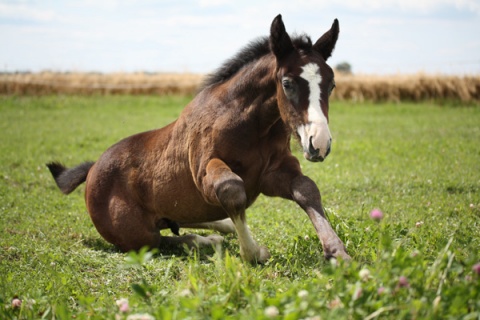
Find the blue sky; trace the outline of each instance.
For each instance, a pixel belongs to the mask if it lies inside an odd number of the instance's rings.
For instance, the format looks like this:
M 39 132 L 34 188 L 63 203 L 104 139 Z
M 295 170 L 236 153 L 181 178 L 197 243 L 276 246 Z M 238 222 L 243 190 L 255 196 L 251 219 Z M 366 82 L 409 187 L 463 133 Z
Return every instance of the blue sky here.
M 281 13 L 288 32 L 305 32 L 315 40 L 329 29 L 334 18 L 339 18 L 340 34 L 336 49 L 330 61 L 332 66 L 345 61 L 350 63 L 356 73 L 387 74 L 425 72 L 429 73 L 480 74 L 480 0 L 316 0 L 237 1 L 223 0 L 175 0 L 153 1 L 101 0 L 69 1 L 12 1 L 0 0 L 0 71 L 31 70 L 123 72 L 140 71 L 163 72 L 210 72 L 251 40 L 259 36 L 268 35 L 271 22 L 276 15 Z

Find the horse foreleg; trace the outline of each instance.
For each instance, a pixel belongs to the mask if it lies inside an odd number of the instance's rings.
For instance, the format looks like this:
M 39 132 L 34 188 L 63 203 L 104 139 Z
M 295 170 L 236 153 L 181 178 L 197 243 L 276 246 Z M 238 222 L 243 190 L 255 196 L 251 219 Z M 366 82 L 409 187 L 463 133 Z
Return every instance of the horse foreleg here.
M 347 260 L 351 258 L 347 253 L 344 245 L 331 226 L 326 218 L 321 202 L 320 193 L 315 183 L 309 178 L 302 175 L 292 180 L 291 184 L 292 198 L 298 205 L 304 209 L 313 224 L 317 234 L 322 244 L 324 254 L 327 259 L 340 257 Z
M 295 201 L 307 214 L 313 224 L 318 237 L 321 241 L 325 257 L 328 259 L 334 257 L 340 257 L 344 259 L 350 259 L 350 257 L 346 252 L 344 244 L 339 238 L 327 220 L 323 210 L 320 193 L 316 185 L 312 180 L 301 173 L 300 167 L 297 159 L 293 157 L 288 157 L 283 160 L 283 164 L 279 166 L 277 170 L 271 172 L 263 178 L 262 185 L 262 193 L 268 196 L 276 196 Z
M 266 261 L 271 257 L 266 247 L 259 246 L 253 238 L 246 223 L 246 218 L 245 214 L 247 199 L 243 180 L 237 175 L 222 161 L 218 159 L 211 159 L 206 167 L 206 175 L 203 180 L 203 184 L 204 194 L 207 201 L 213 204 L 219 205 L 225 210 L 232 221 L 238 236 L 240 247 L 240 254 L 244 260 L 253 263 L 262 263 Z

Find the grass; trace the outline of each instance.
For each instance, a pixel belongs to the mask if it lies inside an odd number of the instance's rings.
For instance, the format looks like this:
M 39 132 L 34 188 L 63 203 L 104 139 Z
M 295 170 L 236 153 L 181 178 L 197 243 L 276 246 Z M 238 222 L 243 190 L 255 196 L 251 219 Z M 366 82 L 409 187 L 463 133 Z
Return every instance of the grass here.
M 265 266 L 251 266 L 240 261 L 237 237 L 228 235 L 221 250 L 146 252 L 123 254 L 102 239 L 95 230 L 85 210 L 82 187 L 66 198 L 59 192 L 44 164 L 54 159 L 70 165 L 97 158 L 108 146 L 131 134 L 168 124 L 178 116 L 189 97 L 115 96 L 58 96 L 28 97 L 2 96 L 0 100 L 0 128 L 2 135 L 0 164 L 0 319 L 74 318 L 81 319 L 122 319 L 145 313 L 159 319 L 258 319 L 271 318 L 294 319 L 478 319 L 480 315 L 480 275 L 472 269 L 480 260 L 480 108 L 439 106 L 431 104 L 362 104 L 332 103 L 330 112 L 331 128 L 334 139 L 332 153 L 323 164 L 314 164 L 301 160 L 304 172 L 317 182 L 331 223 L 345 243 L 354 261 L 348 264 L 324 261 L 320 244 L 307 217 L 295 204 L 279 199 L 260 197 L 247 214 L 250 227 L 259 243 L 269 247 L 273 257 Z M 375 208 L 381 209 L 385 217 L 380 221 L 373 221 L 368 214 Z M 128 312 L 126 301 L 119 306 L 115 303 L 122 298 L 128 299 Z

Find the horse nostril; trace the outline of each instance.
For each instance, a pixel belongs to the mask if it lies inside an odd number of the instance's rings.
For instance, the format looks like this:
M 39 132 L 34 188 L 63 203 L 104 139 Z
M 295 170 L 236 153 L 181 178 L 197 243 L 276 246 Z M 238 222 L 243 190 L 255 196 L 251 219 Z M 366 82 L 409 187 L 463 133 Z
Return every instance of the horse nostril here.
M 327 150 L 325 156 L 325 157 L 328 156 L 331 150 L 331 145 L 332 139 L 330 139 L 327 146 Z
M 313 137 L 310 137 L 309 142 L 309 147 L 308 149 L 310 156 L 315 157 L 316 157 L 320 154 L 319 153 L 320 150 L 315 148 L 313 145 L 312 141 Z

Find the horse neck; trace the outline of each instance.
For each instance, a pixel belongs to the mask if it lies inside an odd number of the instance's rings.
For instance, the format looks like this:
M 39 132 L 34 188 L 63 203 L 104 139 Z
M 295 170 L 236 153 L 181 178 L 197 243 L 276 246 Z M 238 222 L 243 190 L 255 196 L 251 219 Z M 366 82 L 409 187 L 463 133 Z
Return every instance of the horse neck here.
M 247 65 L 228 81 L 225 83 L 228 94 L 228 99 L 238 101 L 237 105 L 241 108 L 250 108 L 252 112 L 260 117 L 266 127 L 280 120 L 280 113 L 278 107 L 277 99 L 275 73 L 276 63 L 273 55 L 269 54 Z

